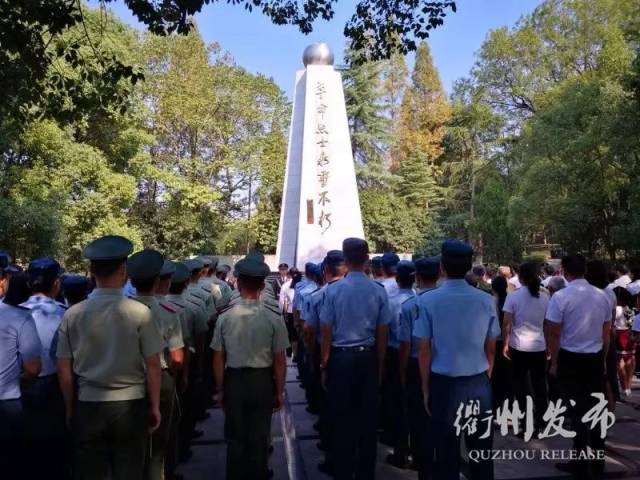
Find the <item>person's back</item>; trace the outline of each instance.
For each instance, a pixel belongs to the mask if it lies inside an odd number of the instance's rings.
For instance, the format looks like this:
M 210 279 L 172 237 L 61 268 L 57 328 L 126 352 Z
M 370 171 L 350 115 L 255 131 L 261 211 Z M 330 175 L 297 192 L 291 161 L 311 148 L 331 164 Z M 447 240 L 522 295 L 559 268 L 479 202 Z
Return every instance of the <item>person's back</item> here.
M 547 319 L 555 321 L 562 324 L 560 343 L 560 348 L 573 352 L 586 353 L 595 353 L 601 351 L 603 346 L 602 335 L 602 324 L 611 317 L 611 313 L 606 295 L 602 290 L 591 285 L 583 277 L 569 282 L 567 287 L 555 293 L 551 299 L 547 313 Z
M 543 330 L 544 320 L 546 311 L 549 301 L 549 295 L 545 292 L 541 290 L 538 297 L 534 297 L 527 288 L 521 288 L 508 294 L 503 310 L 512 314 L 513 318 L 512 325 L 512 336 L 510 337 L 509 346 L 522 351 L 544 351 L 546 347 Z
M 433 354 L 432 372 L 456 377 L 474 375 L 488 370 L 488 364 L 484 351 L 484 344 L 487 336 L 497 322 L 496 312 L 492 297 L 480 290 L 471 286 L 464 279 L 444 280 L 438 289 L 420 297 L 418 303 L 421 317 L 430 319 Z M 469 321 L 470 316 L 474 321 Z
M 65 321 L 61 333 L 73 347 L 74 371 L 78 378 L 80 400 L 100 400 L 126 398 L 132 395 L 140 397 L 144 396 L 144 371 L 143 354 L 139 348 L 118 348 L 114 351 L 114 345 L 122 345 L 122 339 L 129 339 L 133 344 L 139 337 L 139 331 L 152 323 L 150 309 L 141 303 L 124 296 L 120 289 L 105 289 L 97 288 L 93 297 L 70 308 L 65 315 Z

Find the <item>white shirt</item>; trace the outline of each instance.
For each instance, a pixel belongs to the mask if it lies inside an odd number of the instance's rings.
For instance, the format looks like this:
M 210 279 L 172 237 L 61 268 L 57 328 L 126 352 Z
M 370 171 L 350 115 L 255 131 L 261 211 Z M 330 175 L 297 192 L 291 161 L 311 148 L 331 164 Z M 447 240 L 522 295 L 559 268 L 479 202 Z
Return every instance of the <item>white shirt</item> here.
M 293 313 L 293 302 L 295 291 L 291 287 L 292 279 L 288 279 L 282 286 L 280 291 L 279 302 L 281 310 L 285 311 L 288 313 Z
M 522 286 L 520 281 L 518 275 L 514 275 L 513 277 L 508 280 L 508 283 L 512 285 L 515 290 L 522 288 L 520 287 Z
M 609 300 L 604 291 L 591 285 L 584 279 L 578 279 L 570 282 L 566 288 L 555 293 L 549 303 L 546 315 L 547 320 L 561 325 L 560 348 L 575 353 L 596 353 L 602 350 L 602 327 L 604 323 L 611 321 L 612 311 Z
M 397 293 L 398 287 L 396 280 L 394 277 L 393 277 L 382 279 L 380 283 L 382 284 L 386 291 L 388 296 L 393 296 Z
M 632 281 L 629 275 L 625 274 L 616 279 L 613 283 L 617 286 L 625 288 L 629 285 Z
M 635 296 L 639 294 L 640 294 L 640 280 L 635 280 L 627 285 L 626 288 L 629 292 L 631 295 Z
M 562 279 L 564 283 L 565 287 L 566 287 L 567 283 L 566 279 L 563 276 L 559 275 L 551 275 L 542 280 L 541 285 L 547 289 L 550 282 L 552 279 L 557 277 Z
M 615 318 L 614 323 L 616 330 L 628 330 L 627 318 L 624 312 L 624 308 L 621 306 L 617 306 L 615 310 Z
M 509 346 L 517 350 L 527 352 L 539 352 L 546 350 L 546 344 L 544 336 L 543 329 L 545 315 L 549 301 L 549 297 L 546 292 L 540 291 L 537 298 L 531 295 L 528 288 L 521 288 L 508 294 L 503 309 L 504 312 L 512 314 L 513 317 L 511 334 L 509 340 Z

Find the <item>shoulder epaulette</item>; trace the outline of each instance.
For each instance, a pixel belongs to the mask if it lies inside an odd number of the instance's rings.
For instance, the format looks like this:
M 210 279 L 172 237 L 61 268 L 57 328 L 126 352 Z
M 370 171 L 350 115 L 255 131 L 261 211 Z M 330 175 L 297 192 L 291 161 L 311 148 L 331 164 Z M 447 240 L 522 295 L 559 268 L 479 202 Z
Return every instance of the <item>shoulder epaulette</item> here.
M 380 282 L 376 280 L 374 280 L 373 283 L 382 288 L 385 288 L 383 284 Z
M 411 296 L 413 297 L 410 297 L 401 302 L 401 305 L 403 305 L 407 303 L 412 300 L 415 300 L 416 298 L 416 296 Z
M 150 309 L 151 307 L 148 305 L 142 302 L 134 296 L 128 295 L 126 295 L 126 297 L 134 301 L 135 301 L 140 304 L 145 306 Z
M 310 293 L 312 295 L 316 293 L 317 292 L 323 288 L 321 287 L 319 287 L 317 288 Z
M 196 294 L 196 290 L 195 289 L 188 292 L 190 293 L 197 298 L 201 300 L 204 300 L 204 297 L 199 296 L 201 295 Z
M 11 305 L 14 306 L 16 308 L 21 309 L 26 311 L 30 311 L 31 309 L 27 307 L 20 305 Z
M 174 314 L 178 313 L 176 309 L 163 302 L 159 302 L 160 306 L 167 311 Z
M 211 293 L 212 289 L 213 288 L 207 288 L 206 286 L 202 285 L 201 284 L 200 288 L 208 293 Z
M 168 302 L 178 307 L 183 309 L 186 308 L 186 305 L 178 303 L 177 301 L 173 300 L 168 300 Z
M 55 301 L 56 305 L 66 310 L 67 308 L 68 310 L 68 306 L 66 304 L 59 302 Z
M 418 293 L 418 296 L 421 296 L 426 293 L 432 292 L 436 290 L 436 288 L 434 288 L 432 289 L 424 290 Z
M 186 301 L 196 306 L 200 307 L 201 305 L 191 299 L 187 297 L 188 298 L 185 298 Z

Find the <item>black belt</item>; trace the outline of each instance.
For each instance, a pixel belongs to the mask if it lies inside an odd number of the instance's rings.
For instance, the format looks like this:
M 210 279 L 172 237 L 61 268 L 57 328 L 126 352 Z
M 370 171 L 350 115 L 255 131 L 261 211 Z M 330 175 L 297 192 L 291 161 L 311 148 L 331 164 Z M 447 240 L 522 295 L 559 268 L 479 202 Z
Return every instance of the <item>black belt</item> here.
M 346 347 L 332 346 L 332 351 L 345 352 L 362 352 L 371 351 L 375 348 L 372 346 L 360 346 Z

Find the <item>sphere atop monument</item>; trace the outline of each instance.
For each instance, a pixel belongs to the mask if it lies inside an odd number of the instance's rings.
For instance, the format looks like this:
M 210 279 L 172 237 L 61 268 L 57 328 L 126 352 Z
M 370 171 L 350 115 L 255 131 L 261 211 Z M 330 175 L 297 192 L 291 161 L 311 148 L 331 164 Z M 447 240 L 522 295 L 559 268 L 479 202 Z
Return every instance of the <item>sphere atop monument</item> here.
M 329 46 L 329 45 L 323 42 L 315 43 L 310 45 L 304 50 L 303 57 L 303 62 L 305 66 L 312 65 L 333 65 L 334 61 L 334 55 Z

